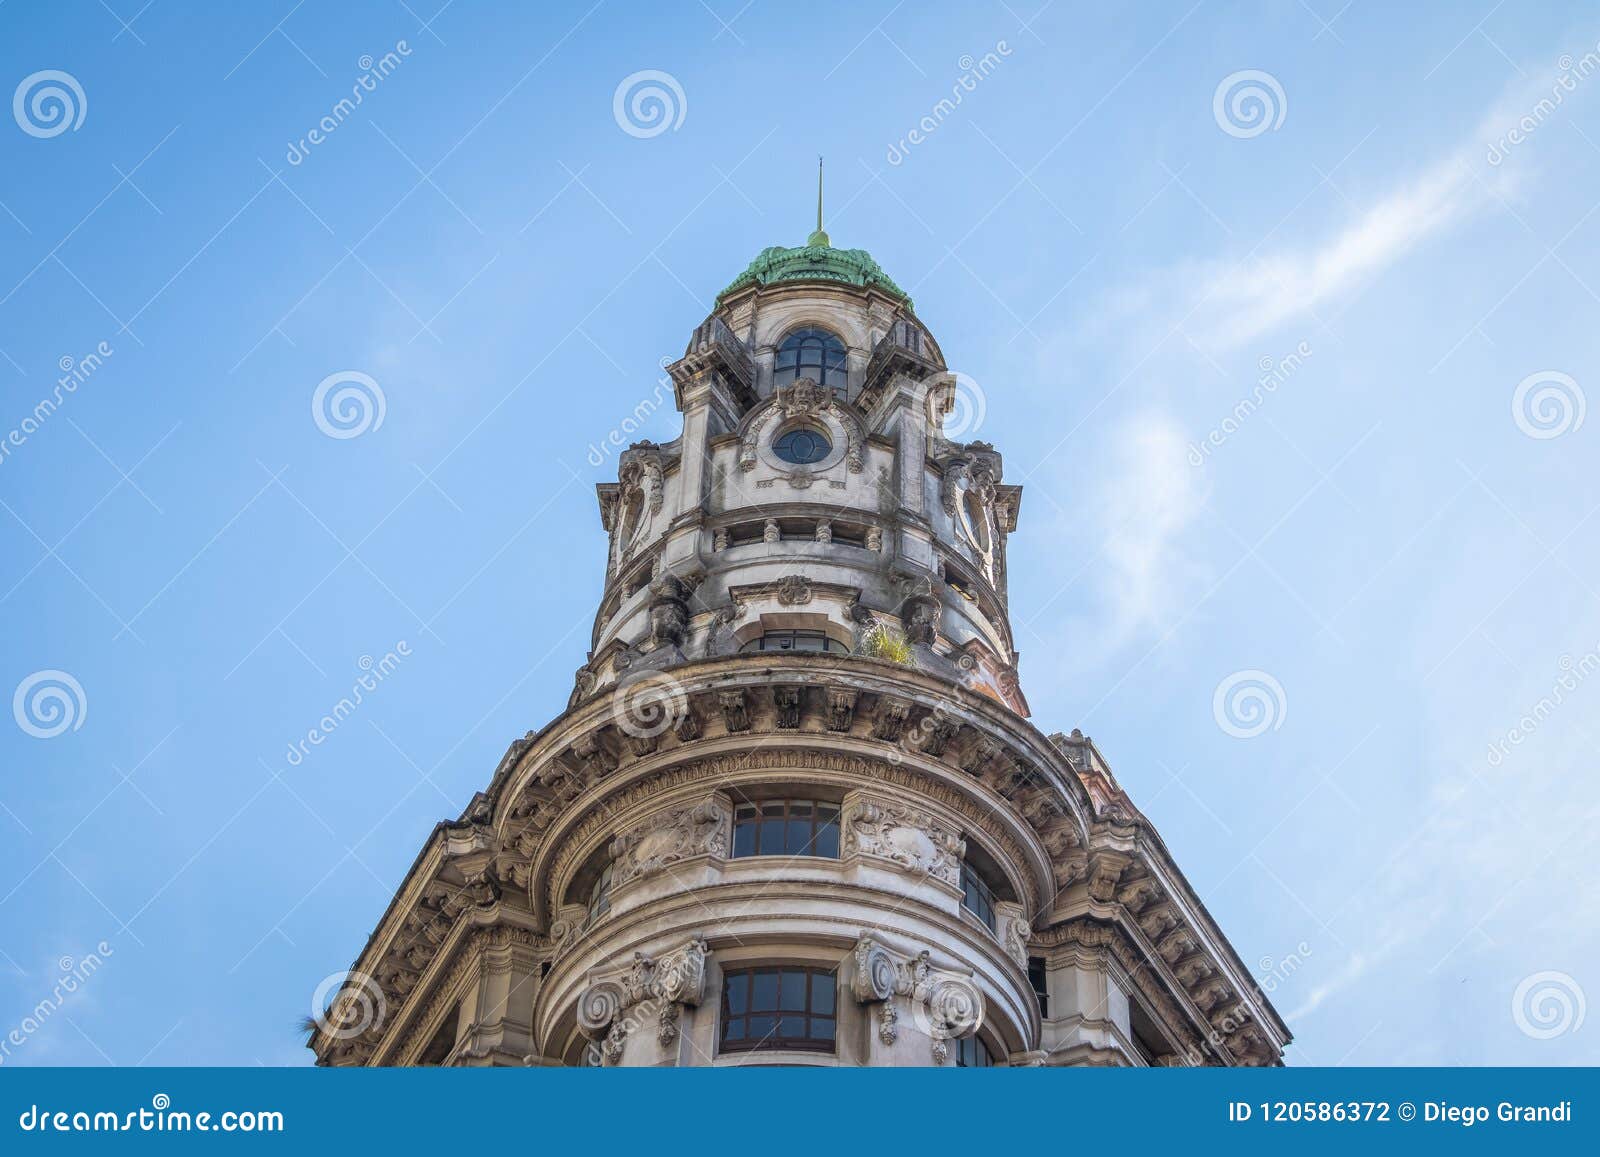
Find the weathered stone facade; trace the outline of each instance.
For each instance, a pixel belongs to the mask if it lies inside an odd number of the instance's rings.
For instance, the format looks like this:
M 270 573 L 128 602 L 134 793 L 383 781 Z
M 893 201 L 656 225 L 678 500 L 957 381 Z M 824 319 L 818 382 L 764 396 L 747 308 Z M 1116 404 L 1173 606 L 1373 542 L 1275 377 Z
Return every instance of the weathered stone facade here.
M 310 1043 L 320 1063 L 337 1065 L 1102 1064 L 1279 1064 L 1289 1032 L 1087 737 L 1040 732 L 1028 722 L 1007 609 L 1006 558 L 1022 500 L 992 445 L 946 441 L 942 425 L 957 386 L 939 348 L 892 281 L 819 233 L 808 248 L 780 253 L 730 286 L 670 371 L 684 432 L 671 444 L 637 443 L 619 455 L 618 481 L 597 488 L 609 546 L 592 645 L 565 714 L 515 743 L 459 819 L 438 825 Z M 746 1012 L 727 978 L 787 968 L 816 972 L 809 1021 L 776 1014 L 767 1037 L 733 1046 L 729 1020 Z M 814 375 L 784 351 L 803 330 L 834 335 Z M 756 840 L 791 839 L 782 823 L 809 824 L 810 842 L 778 853 Z

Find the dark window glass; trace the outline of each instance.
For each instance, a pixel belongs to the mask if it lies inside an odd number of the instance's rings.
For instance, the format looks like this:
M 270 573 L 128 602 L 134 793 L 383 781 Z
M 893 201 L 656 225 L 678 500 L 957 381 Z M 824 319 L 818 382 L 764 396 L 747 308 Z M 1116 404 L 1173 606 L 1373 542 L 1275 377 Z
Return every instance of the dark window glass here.
M 996 923 L 993 891 L 970 863 L 964 862 L 962 869 L 963 905 L 981 920 L 991 931 L 995 931 Z
M 832 451 L 832 443 L 823 432 L 809 427 L 800 427 L 781 434 L 773 443 L 774 453 L 781 459 L 790 463 L 804 465 L 821 461 Z
M 848 647 L 820 631 L 796 630 L 767 631 L 761 636 L 744 644 L 740 650 L 745 652 L 764 651 L 795 651 L 848 653 Z
M 831 1016 L 834 1011 L 834 979 L 832 973 L 814 972 L 811 975 L 811 1010 L 816 1013 Z
M 993 1063 L 991 1054 L 981 1039 L 974 1035 L 957 1041 L 956 1060 L 957 1067 L 992 1067 Z
M 721 1048 L 725 1051 L 751 1051 L 763 1049 L 802 1049 L 833 1051 L 835 1036 L 835 977 L 831 970 L 817 968 L 775 967 L 726 972 L 723 987 Z
M 822 857 L 835 858 L 839 857 L 839 833 L 837 809 L 825 806 L 819 806 L 817 822 L 812 854 Z
M 734 858 L 769 855 L 800 855 L 837 858 L 839 851 L 838 805 L 808 800 L 772 800 L 759 803 L 743 803 L 736 806 L 733 851 Z
M 1030 957 L 1028 961 L 1028 975 L 1031 987 L 1036 997 L 1041 1018 L 1049 1018 L 1049 999 L 1046 962 L 1043 958 Z
M 609 908 L 613 868 L 612 864 L 607 864 L 595 881 L 590 890 L 587 907 L 587 920 L 591 922 L 601 917 Z
M 780 345 L 774 360 L 774 384 L 786 385 L 802 378 L 811 378 L 821 385 L 843 391 L 846 385 L 846 350 L 840 339 L 828 331 L 817 328 L 804 328 L 790 333 Z

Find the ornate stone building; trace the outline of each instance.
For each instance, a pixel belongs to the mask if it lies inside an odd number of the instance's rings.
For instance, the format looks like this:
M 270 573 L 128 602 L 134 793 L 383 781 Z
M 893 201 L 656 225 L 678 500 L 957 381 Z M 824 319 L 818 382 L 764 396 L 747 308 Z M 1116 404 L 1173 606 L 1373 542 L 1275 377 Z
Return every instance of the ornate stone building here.
M 670 444 L 636 443 L 619 455 L 618 481 L 597 488 L 609 548 L 591 648 L 564 714 L 514 743 L 459 819 L 438 825 L 309 1040 L 320 1064 L 338 1065 L 714 1065 L 756 1063 L 855 1065 L 1277 1065 L 1290 1035 L 1092 741 L 1079 732 L 1046 734 L 1029 722 L 1008 615 L 1007 554 L 1022 500 L 993 445 L 944 437 L 957 382 L 907 296 L 864 251 L 832 248 L 820 225 L 804 247 L 765 249 L 723 293 L 670 372 L 683 433 Z

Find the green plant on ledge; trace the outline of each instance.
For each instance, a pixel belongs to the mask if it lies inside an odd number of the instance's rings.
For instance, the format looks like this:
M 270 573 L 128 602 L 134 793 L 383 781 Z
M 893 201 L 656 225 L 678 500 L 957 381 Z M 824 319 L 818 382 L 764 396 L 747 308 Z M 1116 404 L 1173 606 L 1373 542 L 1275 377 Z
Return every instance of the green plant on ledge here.
M 913 647 L 901 630 L 883 623 L 877 623 L 865 633 L 856 652 L 863 656 L 882 660 L 903 666 L 911 666 L 915 663 Z

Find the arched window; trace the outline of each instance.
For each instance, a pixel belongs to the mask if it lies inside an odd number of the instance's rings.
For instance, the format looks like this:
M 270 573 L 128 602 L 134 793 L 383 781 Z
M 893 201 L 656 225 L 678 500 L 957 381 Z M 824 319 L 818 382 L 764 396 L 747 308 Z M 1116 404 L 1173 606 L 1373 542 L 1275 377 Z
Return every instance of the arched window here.
M 803 378 L 811 378 L 823 386 L 835 389 L 842 394 L 846 385 L 846 352 L 843 342 L 832 333 L 820 328 L 808 327 L 793 331 L 785 337 L 778 349 L 774 364 L 774 385 L 786 385 Z
M 769 630 L 741 645 L 740 652 L 771 651 L 799 651 L 841 653 L 848 653 L 849 647 L 819 630 Z

